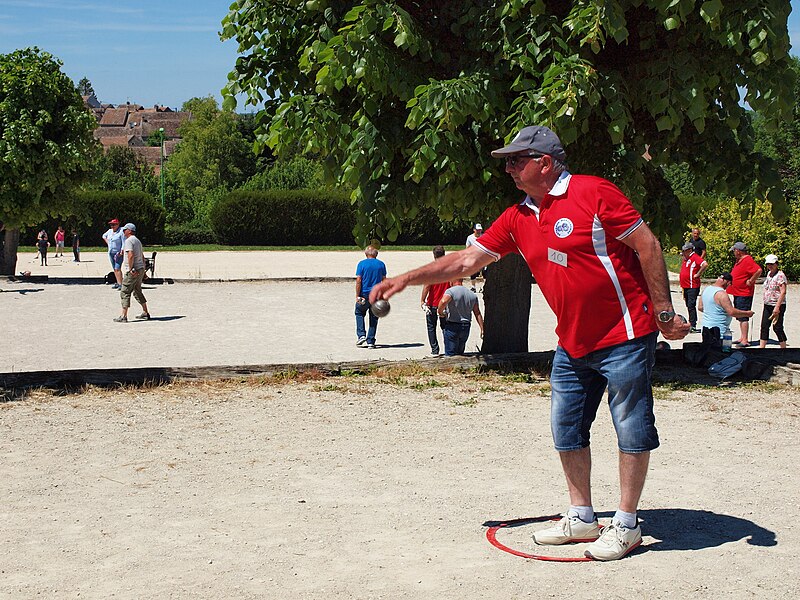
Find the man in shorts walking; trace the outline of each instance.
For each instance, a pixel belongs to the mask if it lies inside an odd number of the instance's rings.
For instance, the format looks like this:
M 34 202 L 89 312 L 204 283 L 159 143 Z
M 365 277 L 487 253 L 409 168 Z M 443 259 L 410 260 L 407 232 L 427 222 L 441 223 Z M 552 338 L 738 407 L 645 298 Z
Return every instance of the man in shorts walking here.
M 628 199 L 612 183 L 597 177 L 569 174 L 566 164 L 566 153 L 556 134 L 544 126 L 524 127 L 509 145 L 492 152 L 493 157 L 505 159 L 505 170 L 527 197 L 506 210 L 472 246 L 410 272 L 386 280 L 374 288 L 369 299 L 388 298 L 409 285 L 432 283 L 467 275 L 510 253 L 522 254 L 557 319 L 558 344 L 551 373 L 551 429 L 566 479 L 570 500 L 569 510 L 556 526 L 536 533 L 533 539 L 540 544 L 591 542 L 585 555 L 598 560 L 619 560 L 642 542 L 637 509 L 647 473 L 650 452 L 659 445 L 653 410 L 651 376 L 658 330 L 667 339 L 681 339 L 689 332 L 690 324 L 674 313 L 661 245 Z M 601 530 L 592 503 L 590 429 L 606 389 L 618 440 L 620 500 L 612 522 Z
M 125 239 L 123 232 L 120 228 L 120 224 L 118 219 L 115 218 L 109 221 L 110 228 L 104 233 L 102 237 L 108 247 L 108 255 L 116 281 L 112 289 L 120 289 L 122 282 L 122 273 L 121 271 L 123 259 L 123 252 L 122 250 Z
M 121 315 L 113 321 L 123 323 L 129 322 L 127 316 L 132 295 L 142 307 L 143 311 L 136 319 L 149 321 L 150 317 L 146 299 L 142 291 L 142 282 L 145 271 L 145 263 L 141 241 L 135 236 L 136 226 L 132 223 L 127 223 L 122 229 L 125 239 L 123 250 L 127 270 L 123 279 L 120 293 L 122 309 Z

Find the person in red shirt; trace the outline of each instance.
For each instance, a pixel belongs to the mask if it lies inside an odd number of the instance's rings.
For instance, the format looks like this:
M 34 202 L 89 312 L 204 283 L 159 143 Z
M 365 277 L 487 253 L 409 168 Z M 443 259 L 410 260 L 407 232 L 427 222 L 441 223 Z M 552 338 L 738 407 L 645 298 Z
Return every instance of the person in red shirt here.
M 696 308 L 698 295 L 700 290 L 701 276 L 708 266 L 708 263 L 699 256 L 693 243 L 689 242 L 683 245 L 681 252 L 683 259 L 681 263 L 680 282 L 688 312 L 691 329 L 690 333 L 699 333 L 702 331 L 696 327 L 697 323 L 697 312 Z
M 598 560 L 620 559 L 642 542 L 636 513 L 648 468 L 650 451 L 659 446 L 653 411 L 651 375 L 658 330 L 667 339 L 681 339 L 689 332 L 690 324 L 674 313 L 664 259 L 659 242 L 628 199 L 610 182 L 597 177 L 569 174 L 566 165 L 566 153 L 556 134 L 546 127 L 532 126 L 523 128 L 509 145 L 492 152 L 492 156 L 506 160 L 506 171 L 526 196 L 523 201 L 506 209 L 475 244 L 412 271 L 385 280 L 373 289 L 371 299 L 388 298 L 410 285 L 441 282 L 467 275 L 511 252 L 522 254 L 557 319 L 558 341 L 551 374 L 551 429 L 567 482 L 571 508 L 557 526 L 535 533 L 534 540 L 541 545 L 591 541 L 585 555 Z M 606 389 L 618 440 L 619 456 L 620 501 L 612 522 L 601 530 L 592 505 L 590 477 L 591 471 L 590 428 Z
M 444 328 L 444 321 L 439 318 L 437 314 L 438 307 L 444 293 L 450 286 L 449 282 L 424 285 L 421 296 L 421 308 L 425 312 L 427 329 L 429 342 L 431 349 L 431 357 L 437 357 L 441 354 L 436 330 L 437 322 L 443 330 Z M 445 255 L 445 250 L 443 246 L 438 245 L 433 248 L 434 260 L 439 259 Z
M 737 240 L 729 250 L 734 253 L 735 263 L 731 271 L 733 281 L 726 291 L 733 297 L 733 304 L 735 308 L 745 311 L 751 311 L 756 281 L 763 271 L 749 253 L 745 243 Z M 749 318 L 736 317 L 740 324 L 740 338 L 736 343 L 736 347 L 747 347 L 749 343 Z

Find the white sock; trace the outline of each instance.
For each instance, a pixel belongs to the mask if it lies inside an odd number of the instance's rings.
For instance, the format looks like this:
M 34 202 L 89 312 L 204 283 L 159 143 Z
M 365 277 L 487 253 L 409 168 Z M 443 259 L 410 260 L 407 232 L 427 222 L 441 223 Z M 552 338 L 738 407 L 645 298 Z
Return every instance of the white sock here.
M 637 525 L 637 512 L 631 513 L 622 511 L 618 509 L 615 514 L 612 520 L 612 523 L 616 523 L 621 525 L 629 529 L 634 529 Z
M 571 505 L 566 516 L 577 517 L 585 523 L 592 523 L 595 519 L 594 511 L 592 506 L 577 506 Z

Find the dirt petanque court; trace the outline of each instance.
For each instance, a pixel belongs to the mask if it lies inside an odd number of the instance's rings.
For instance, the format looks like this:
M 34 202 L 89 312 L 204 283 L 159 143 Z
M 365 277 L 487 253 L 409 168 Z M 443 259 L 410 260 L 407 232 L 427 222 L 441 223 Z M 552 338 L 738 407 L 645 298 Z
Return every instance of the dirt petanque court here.
M 488 544 L 487 530 L 510 520 L 550 516 L 567 508 L 565 486 L 549 431 L 549 386 L 545 377 L 436 371 L 436 358 L 411 364 L 429 352 L 417 288 L 392 300 L 392 313 L 379 324 L 377 350 L 355 348 L 352 271 L 362 255 L 355 253 L 246 253 L 237 258 L 176 253 L 158 254 L 157 274 L 177 283 L 146 286 L 154 321 L 116 325 L 119 296 L 106 285 L 74 283 L 75 277 L 96 277 L 87 264 L 48 267 L 49 283 L 1 282 L 0 309 L 3 345 L 0 371 L 149 366 L 192 366 L 362 360 L 374 355 L 397 363 L 366 376 L 346 372 L 336 378 L 304 373 L 295 376 L 59 392 L 34 390 L 6 395 L 0 405 L 0 598 L 498 598 L 793 598 L 800 594 L 799 476 L 795 458 L 800 451 L 800 391 L 772 384 L 662 385 L 654 390 L 661 447 L 654 452 L 640 512 L 644 546 L 616 563 L 557 563 L 520 558 Z M 604 522 L 616 507 L 616 449 L 608 411 L 601 408 L 593 433 L 595 505 Z M 497 541 L 519 552 L 569 558 L 582 556 L 582 545 L 554 549 L 534 546 L 529 534 L 546 524 L 526 521 L 497 529 Z M 530 350 L 552 349 L 554 321 L 534 285 Z M 380 253 L 391 275 L 426 262 L 430 253 Z M 790 345 L 798 344 L 798 293 L 792 285 L 787 320 Z M 214 279 L 274 279 L 259 281 L 190 283 L 193 268 Z M 87 259 L 105 260 L 102 254 L 84 253 Z

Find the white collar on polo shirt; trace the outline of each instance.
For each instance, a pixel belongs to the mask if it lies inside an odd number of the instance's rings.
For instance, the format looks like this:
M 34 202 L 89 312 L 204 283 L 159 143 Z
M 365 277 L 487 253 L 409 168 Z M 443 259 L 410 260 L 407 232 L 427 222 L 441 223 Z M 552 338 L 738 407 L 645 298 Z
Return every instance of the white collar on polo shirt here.
M 563 171 L 551 189 L 548 195 L 555 196 L 559 196 L 563 195 L 567 192 L 570 180 L 571 180 L 571 174 L 567 171 Z M 532 209 L 538 219 L 539 213 L 539 207 L 532 200 L 529 195 L 520 203 Z

